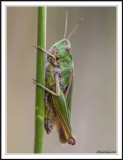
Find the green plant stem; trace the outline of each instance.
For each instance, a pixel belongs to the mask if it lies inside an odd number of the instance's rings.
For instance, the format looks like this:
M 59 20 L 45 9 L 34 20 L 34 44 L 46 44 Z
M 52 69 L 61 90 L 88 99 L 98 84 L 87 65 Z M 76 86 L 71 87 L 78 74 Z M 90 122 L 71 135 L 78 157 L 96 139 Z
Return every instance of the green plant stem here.
M 44 105 L 45 91 L 41 88 L 38 86 L 36 86 L 36 94 L 35 111 L 35 138 L 34 153 L 42 153 L 43 144 L 44 130 Z M 44 7 L 38 7 L 38 30 L 37 41 L 37 45 L 46 50 L 46 8 Z M 41 51 L 38 48 L 37 51 L 37 58 L 36 75 L 36 81 L 44 86 L 45 86 L 45 54 Z

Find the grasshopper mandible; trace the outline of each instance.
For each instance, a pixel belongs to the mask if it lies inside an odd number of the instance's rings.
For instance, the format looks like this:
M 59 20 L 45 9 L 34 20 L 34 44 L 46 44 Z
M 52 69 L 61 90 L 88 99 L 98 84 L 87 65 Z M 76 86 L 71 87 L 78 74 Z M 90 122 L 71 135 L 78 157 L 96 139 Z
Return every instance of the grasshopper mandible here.
M 74 68 L 72 58 L 71 50 L 71 46 L 69 40 L 70 38 L 77 28 L 82 21 L 82 19 L 79 21 L 73 30 L 68 36 L 66 39 L 67 23 L 67 19 L 68 15 L 66 11 L 66 17 L 65 30 L 64 39 L 61 40 L 56 43 L 51 47 L 49 51 L 46 51 L 38 46 L 33 46 L 37 49 L 39 49 L 44 52 L 47 56 L 45 79 L 45 86 L 42 86 L 42 85 L 38 83 L 33 78 L 34 84 L 35 84 L 44 89 L 45 89 L 45 121 L 44 123 L 45 129 L 48 135 L 50 133 L 54 125 L 56 125 L 57 130 L 59 134 L 59 138 L 61 143 L 67 143 L 73 145 L 76 143 L 74 136 L 73 138 L 72 130 L 70 122 L 70 118 L 72 101 L 73 78 L 73 72 Z

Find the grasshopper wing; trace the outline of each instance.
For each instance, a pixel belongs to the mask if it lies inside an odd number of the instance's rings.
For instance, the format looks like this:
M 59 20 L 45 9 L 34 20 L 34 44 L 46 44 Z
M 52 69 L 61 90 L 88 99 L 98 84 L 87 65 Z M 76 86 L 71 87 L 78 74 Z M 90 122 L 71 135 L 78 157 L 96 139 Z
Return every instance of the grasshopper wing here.
M 69 113 L 69 120 L 71 116 L 72 100 L 73 88 L 73 78 L 72 81 L 69 91 L 67 99 L 66 99 Z

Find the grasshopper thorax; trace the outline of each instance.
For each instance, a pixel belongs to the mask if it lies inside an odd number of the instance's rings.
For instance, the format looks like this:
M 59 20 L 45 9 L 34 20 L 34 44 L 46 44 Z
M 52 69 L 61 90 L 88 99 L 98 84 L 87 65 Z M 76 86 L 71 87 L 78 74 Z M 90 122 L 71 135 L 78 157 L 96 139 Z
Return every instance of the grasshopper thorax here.
M 67 56 L 71 54 L 70 49 L 71 51 L 71 46 L 69 40 L 65 39 L 63 39 L 61 40 L 56 43 L 50 48 L 49 52 L 55 56 L 57 57 L 55 58 L 62 58 Z

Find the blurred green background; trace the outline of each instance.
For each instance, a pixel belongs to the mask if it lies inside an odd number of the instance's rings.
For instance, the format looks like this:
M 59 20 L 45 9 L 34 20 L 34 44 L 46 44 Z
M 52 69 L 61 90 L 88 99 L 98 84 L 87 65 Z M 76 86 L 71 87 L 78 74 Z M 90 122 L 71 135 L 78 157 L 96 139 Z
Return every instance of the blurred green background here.
M 77 142 L 75 146 L 65 145 L 61 145 L 59 141 L 55 126 L 50 136 L 44 132 L 44 142 L 43 153 L 95 153 L 100 150 L 116 151 L 116 8 L 114 7 L 47 7 L 47 50 L 56 42 L 64 37 L 65 19 L 66 10 L 68 13 L 68 26 L 67 35 L 70 33 L 80 18 L 84 19 L 79 27 L 70 40 L 71 42 L 73 59 L 75 67 L 72 112 L 71 123 L 73 132 Z M 36 68 L 36 50 L 33 46 L 37 44 L 37 7 L 7 7 L 7 153 L 33 153 L 34 143 L 34 132 L 35 98 L 35 86 L 32 82 L 32 78 L 35 78 Z

